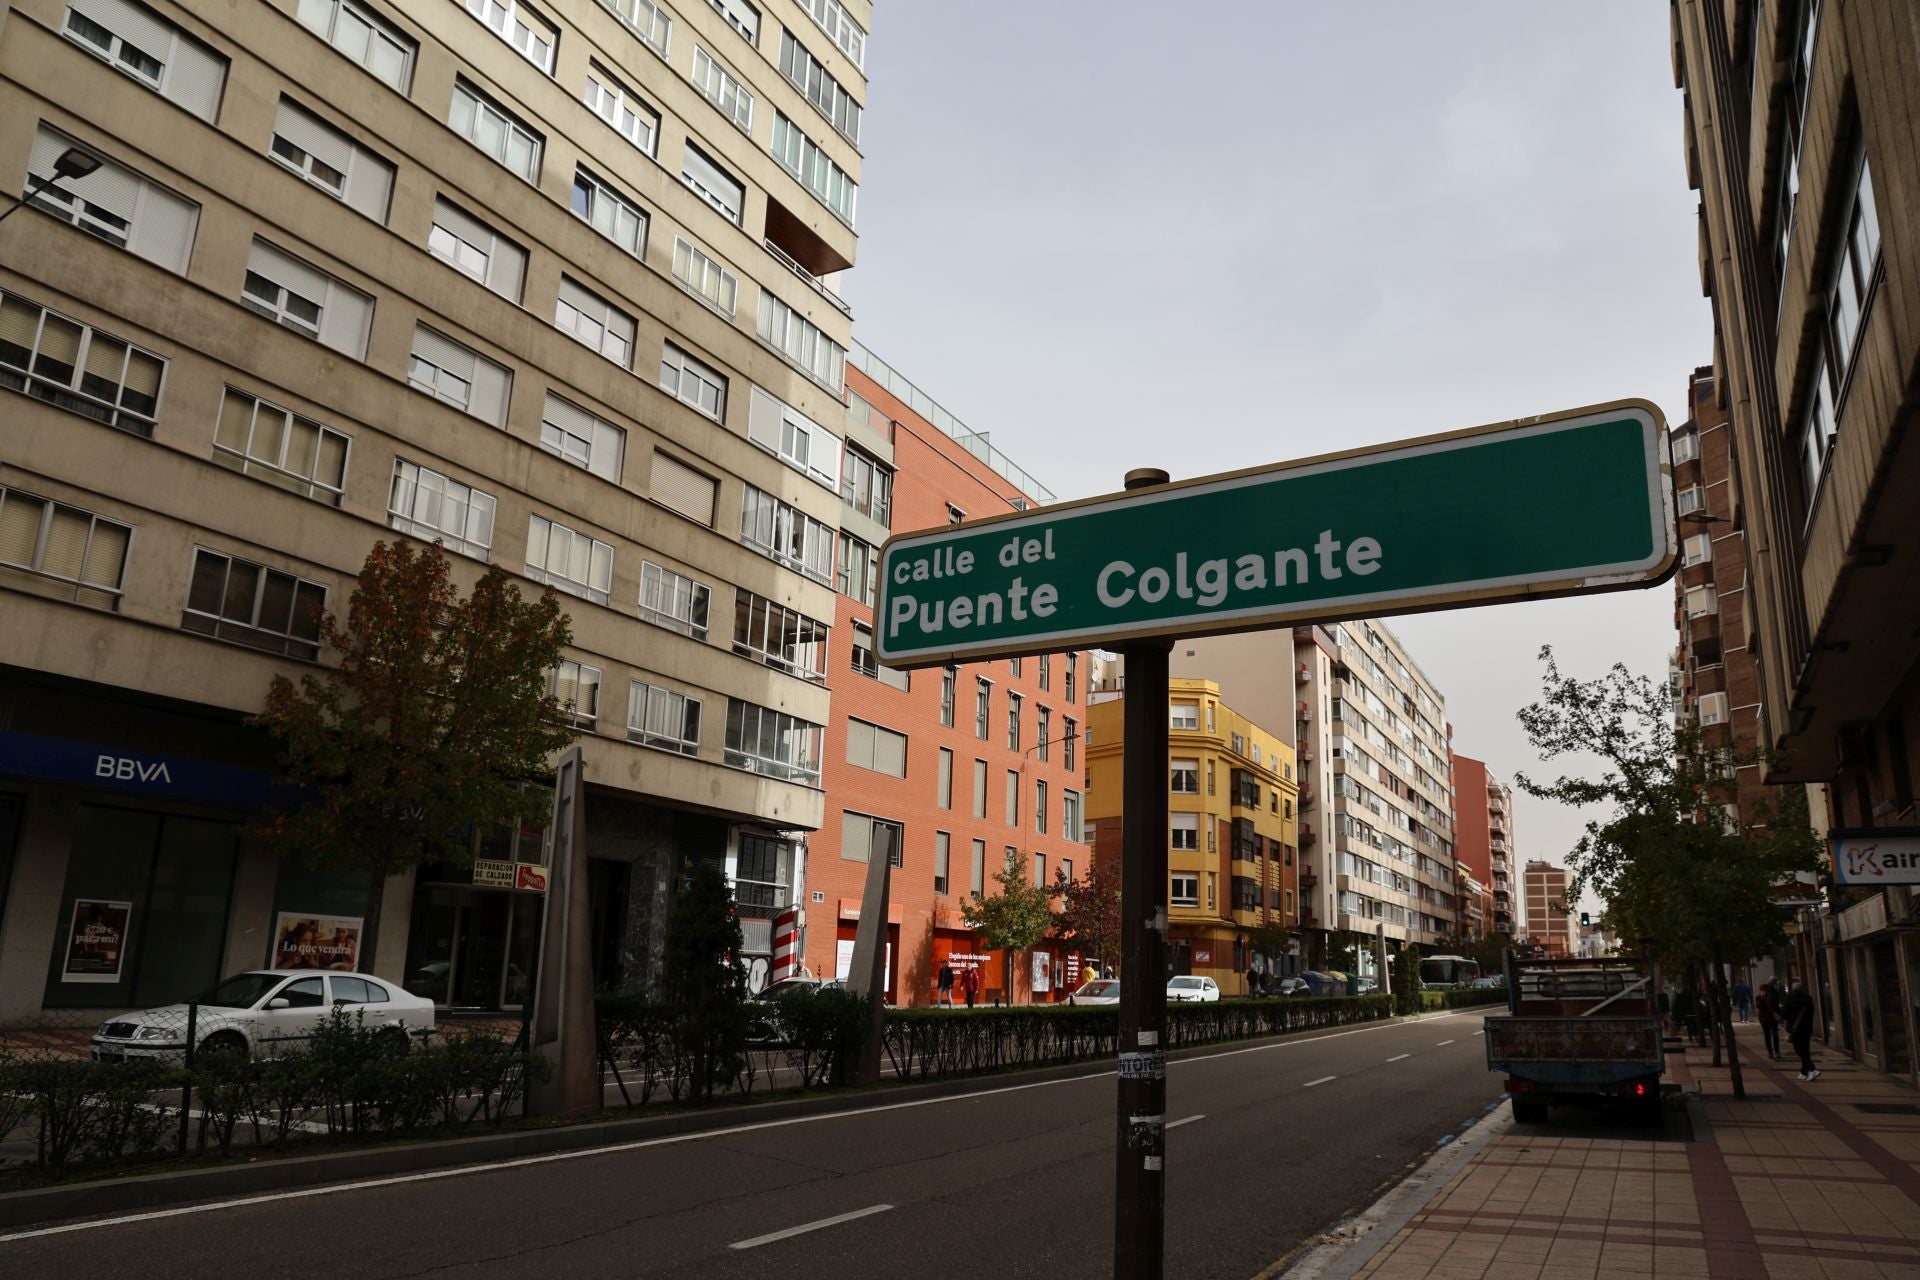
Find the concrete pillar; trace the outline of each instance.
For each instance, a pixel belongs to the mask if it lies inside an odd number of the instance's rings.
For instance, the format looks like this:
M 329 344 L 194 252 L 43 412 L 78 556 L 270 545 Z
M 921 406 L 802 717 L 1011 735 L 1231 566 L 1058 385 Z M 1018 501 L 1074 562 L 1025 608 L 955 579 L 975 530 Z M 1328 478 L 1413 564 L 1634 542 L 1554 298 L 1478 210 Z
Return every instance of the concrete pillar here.
M 17 843 L 13 881 L 7 898 L 5 920 L 0 922 L 0 1023 L 36 1018 L 41 1010 L 50 960 L 67 923 L 59 919 L 76 804 L 72 797 L 40 787 L 29 791 Z

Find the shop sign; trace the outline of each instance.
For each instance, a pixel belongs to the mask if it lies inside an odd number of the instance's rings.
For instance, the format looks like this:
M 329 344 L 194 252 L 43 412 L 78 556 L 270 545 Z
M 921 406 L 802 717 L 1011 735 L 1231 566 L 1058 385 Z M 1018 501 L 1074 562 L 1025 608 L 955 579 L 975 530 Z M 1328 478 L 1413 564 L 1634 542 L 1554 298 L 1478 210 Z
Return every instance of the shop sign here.
M 948 961 L 957 969 L 982 967 L 991 961 L 992 957 L 986 954 L 953 952 L 948 957 Z
M 61 981 L 67 983 L 116 983 L 120 981 L 125 958 L 132 906 L 128 901 L 77 899 L 74 904 Z
M 1841 912 L 1837 920 L 1840 941 L 1848 941 L 1886 930 L 1888 925 L 1887 901 L 1885 895 L 1878 895 Z
M 1212 954 L 1210 946 L 1196 946 L 1193 951 L 1192 963 L 1197 966 L 1211 967 L 1213 965 Z
M 1882 829 L 1836 829 L 1829 832 L 1835 884 L 1849 886 L 1920 885 L 1920 828 L 1887 828 Z
M 517 863 L 514 867 L 513 887 L 519 890 L 545 893 L 548 887 L 548 873 L 545 867 L 537 864 Z
M 279 969 L 318 969 L 348 971 L 356 970 L 363 929 L 363 918 L 319 915 L 283 911 L 276 918 L 275 939 L 269 967 Z
M 476 888 L 513 889 L 515 885 L 515 864 L 508 860 L 476 859 L 472 865 L 472 883 Z
M 1065 981 L 1070 988 L 1079 986 L 1081 959 L 1078 953 L 1068 955 L 1066 959 Z
M 263 771 L 226 766 L 194 759 L 10 731 L 0 731 L 0 773 L 236 807 L 254 807 L 268 802 L 272 777 Z

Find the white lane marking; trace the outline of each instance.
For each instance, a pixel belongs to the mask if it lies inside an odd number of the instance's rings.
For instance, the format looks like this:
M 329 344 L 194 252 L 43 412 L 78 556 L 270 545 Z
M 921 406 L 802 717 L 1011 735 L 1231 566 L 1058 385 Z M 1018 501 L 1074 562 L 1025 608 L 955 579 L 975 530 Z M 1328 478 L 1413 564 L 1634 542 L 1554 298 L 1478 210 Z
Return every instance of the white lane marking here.
M 1452 1039 L 1448 1039 L 1437 1043 L 1437 1047 L 1442 1047 L 1456 1043 L 1456 1040 Z
M 893 1206 L 886 1204 L 880 1204 L 732 1243 L 729 1247 L 736 1250 L 750 1249 L 781 1240 L 890 1210 Z
M 1411 1053 L 1405 1053 L 1392 1057 L 1386 1060 L 1389 1063 L 1400 1061 L 1410 1057 Z
M 1476 1037 L 1482 1036 L 1485 1034 L 1483 1030 L 1481 1031 L 1477 1031 L 1472 1034 Z
M 1205 1113 L 1185 1117 L 1179 1120 L 1168 1123 L 1164 1126 L 1164 1130 L 1170 1130 L 1205 1118 Z
M 1114 1070 L 1101 1070 L 1067 1077 L 845 1111 L 828 1112 L 662 1137 L 373 1179 L 367 1179 L 118 1216 L 0 1235 L 0 1243 L 295 1199 L 301 1199 L 414 1182 L 429 1181 L 704 1140 L 771 1129 L 949 1103 L 1113 1077 Z M 1407 1026 L 1396 1020 L 1326 1034 L 1183 1058 L 1168 1064 L 1176 1066 L 1286 1048 Z M 1410 1022 L 1422 1022 L 1470 1015 L 1458 1013 L 1416 1015 Z
M 1302 1088 L 1310 1088 L 1332 1081 L 1338 1078 L 1337 1076 L 1329 1075 L 1305 1083 Z

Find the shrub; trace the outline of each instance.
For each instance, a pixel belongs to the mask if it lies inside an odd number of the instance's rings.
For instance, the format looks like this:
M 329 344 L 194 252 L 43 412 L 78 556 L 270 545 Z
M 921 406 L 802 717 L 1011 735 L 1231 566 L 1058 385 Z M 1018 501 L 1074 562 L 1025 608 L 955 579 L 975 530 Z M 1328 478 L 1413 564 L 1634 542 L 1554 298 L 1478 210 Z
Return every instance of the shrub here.
M 848 1062 L 858 1055 L 866 1043 L 870 1026 L 868 1001 L 852 992 L 838 989 L 824 989 L 816 992 L 792 991 L 777 999 L 776 1022 L 780 1039 L 784 1042 L 787 1060 L 801 1076 L 801 1088 L 813 1088 L 831 1079 L 836 1062 Z

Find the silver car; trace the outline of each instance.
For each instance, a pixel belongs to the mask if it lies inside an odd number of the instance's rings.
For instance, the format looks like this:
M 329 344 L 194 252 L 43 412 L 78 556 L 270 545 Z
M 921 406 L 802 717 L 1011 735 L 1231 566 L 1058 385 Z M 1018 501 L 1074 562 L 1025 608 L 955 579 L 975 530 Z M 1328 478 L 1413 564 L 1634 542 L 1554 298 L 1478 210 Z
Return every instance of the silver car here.
M 1118 1005 L 1120 998 L 1120 983 L 1118 979 L 1094 979 L 1084 983 L 1070 995 L 1070 1002 L 1075 1004 L 1090 1005 Z
M 198 997 L 192 1021 L 196 1052 L 234 1052 L 257 1057 L 302 1047 L 332 1009 L 343 1009 L 368 1027 L 382 1031 L 399 1050 L 433 1032 L 436 1012 L 432 1001 L 411 994 L 391 982 L 364 974 L 293 970 L 256 970 L 234 975 Z M 152 1059 L 177 1066 L 185 1061 L 190 1005 L 181 1003 L 123 1014 L 106 1021 L 91 1041 L 93 1058 L 100 1060 Z

